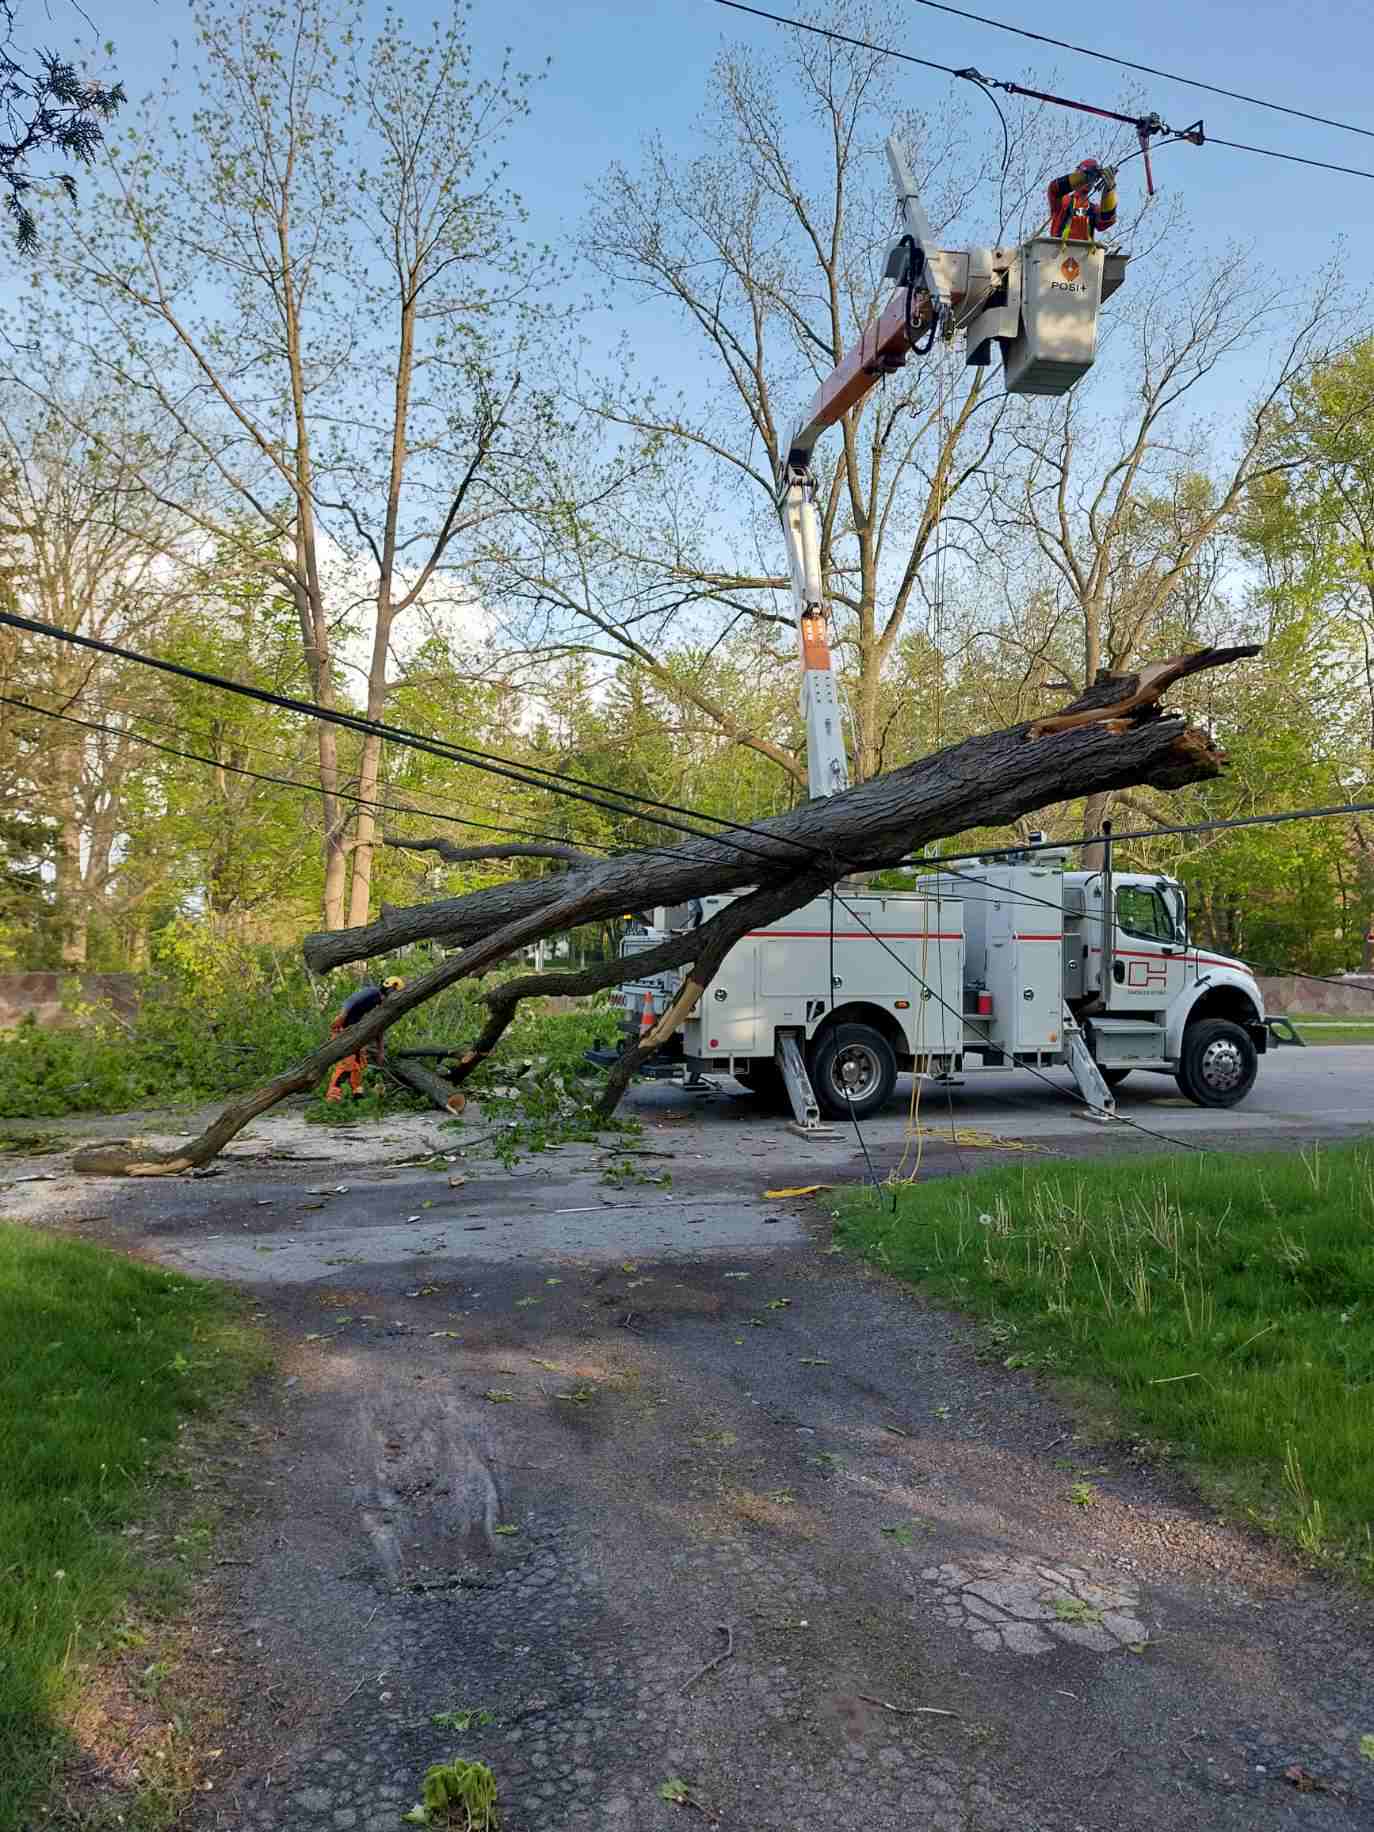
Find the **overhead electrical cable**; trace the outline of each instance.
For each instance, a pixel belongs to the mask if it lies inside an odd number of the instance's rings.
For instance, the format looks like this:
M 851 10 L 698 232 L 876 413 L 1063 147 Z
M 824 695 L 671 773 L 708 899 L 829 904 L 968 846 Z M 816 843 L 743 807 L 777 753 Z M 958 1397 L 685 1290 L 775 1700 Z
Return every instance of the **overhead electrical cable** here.
M 955 16 L 1037 42 L 1232 100 L 1366 137 L 1374 138 L 1374 130 L 1267 99 L 1231 90 L 1205 81 L 1102 52 L 948 4 L 943 0 L 914 0 L 914 4 Z
M 166 755 L 267 784 L 287 788 L 322 798 L 329 794 L 342 801 L 378 812 L 397 814 L 418 814 L 452 824 L 497 833 L 512 839 L 546 841 L 555 845 L 583 847 L 585 843 L 531 830 L 492 825 L 466 816 L 441 814 L 431 809 L 415 808 L 361 797 L 343 789 L 326 791 L 321 785 L 249 768 L 210 755 L 184 750 L 119 726 L 111 726 L 41 706 L 21 698 L 0 694 L 0 703 L 93 732 L 132 741 Z M 600 845 L 592 845 L 592 850 L 608 850 Z
M 481 828 L 485 823 L 471 818 L 463 810 L 474 809 L 476 814 L 527 819 L 531 811 L 505 807 L 468 799 L 442 795 L 426 788 L 424 802 L 378 803 L 386 812 L 409 814 Z M 151 713 L 91 704 L 83 693 L 79 701 L 69 700 L 67 704 L 79 704 L 87 711 L 107 719 L 127 719 L 168 732 L 183 742 L 197 742 L 196 737 L 185 726 Z M 487 830 L 589 850 L 613 853 L 618 848 L 571 835 L 558 836 L 515 827 L 495 826 Z M 277 748 L 235 737 L 235 748 L 248 756 L 266 757 L 286 768 L 297 768 L 299 760 Z M 142 736 L 126 725 L 116 724 L 98 728 L 112 736 L 137 738 Z M 17 683 L 21 692 L 42 693 L 49 689 L 27 683 Z M 32 710 L 54 717 L 52 709 L 34 705 Z M 409 792 L 392 786 L 391 793 L 404 795 Z M 314 790 L 310 783 L 297 783 L 302 788 Z M 654 851 L 654 848 L 636 846 L 636 850 Z M 541 784 L 536 792 L 548 793 Z M 190 761 L 202 760 L 191 753 Z M 233 767 L 226 763 L 219 767 Z
M 1117 843 L 1283 824 L 1304 820 L 1334 818 L 1374 813 L 1374 802 L 1351 802 L 1248 816 L 1157 827 L 1152 829 L 1102 832 L 1076 839 L 1029 842 L 998 847 L 989 846 L 970 851 L 910 859 L 907 864 L 912 867 L 941 867 L 950 864 L 1100 845 L 1109 842 Z
M 538 766 L 529 769 L 548 781 L 532 780 L 524 766 L 491 753 L 460 746 L 357 715 L 328 709 L 13 613 L 0 610 L 0 625 L 58 640 L 257 700 L 293 713 L 334 724 L 510 779 L 527 788 L 540 788 L 602 808 L 623 818 L 634 817 L 681 832 L 693 839 L 729 845 L 774 867 L 780 861 L 723 834 L 714 834 L 581 793 L 582 786 L 652 807 L 669 807 L 694 819 L 710 820 L 776 845 L 787 844 L 817 859 L 829 857 L 842 864 L 847 861 L 813 843 L 746 823 L 737 823 L 678 804 L 671 804 Z M 972 851 L 912 860 L 911 865 L 934 866 L 1057 849 L 1176 836 L 1374 813 L 1374 802 L 1351 802 L 1248 816 L 1086 836 L 1081 839 L 979 848 Z
M 743 0 L 713 0 L 716 4 L 796 30 L 807 32 L 877 54 L 887 56 L 973 83 L 985 93 L 995 88 L 1136 125 L 1142 136 L 1142 150 L 1153 133 L 1167 136 L 1162 145 L 1185 139 L 1198 146 L 1213 145 L 1374 181 L 1374 171 L 1324 161 L 1288 151 L 1235 142 L 1204 132 L 1201 121 L 1188 129 L 1172 130 L 1155 115 L 1136 118 L 1023 87 L 1016 83 L 989 77 L 972 67 L 958 68 L 804 21 L 745 4 Z M 1374 132 L 1277 104 L 1259 103 L 1325 125 L 1374 137 Z M 1167 72 L 1150 72 L 1170 80 L 1193 83 L 1193 78 L 1169 77 Z M 917 0 L 918 4 L 932 5 L 936 0 Z M 1259 101 L 1236 94 L 1233 99 Z M 940 7 L 943 11 L 958 12 L 954 7 Z M 1233 92 L 1217 90 L 1219 94 L 1233 96 Z M 1061 41 L 1049 39 L 1044 42 L 1059 45 Z M 1207 84 L 1194 83 L 1195 87 L 1210 88 Z M 1074 51 L 1081 47 L 1063 46 Z M 1039 37 L 1027 31 L 1024 36 Z M 1128 68 L 1147 68 L 1127 64 Z
M 134 650 L 39 620 L 0 610 L 0 625 L 81 647 L 242 696 L 304 716 L 470 766 L 528 788 L 543 789 L 594 806 L 622 818 L 638 818 L 698 840 L 732 845 L 740 852 L 774 866 L 778 860 L 723 834 L 712 834 L 657 813 L 645 813 L 626 801 L 648 807 L 672 807 L 636 792 L 620 790 L 536 765 L 527 766 L 499 754 L 459 745 L 376 720 L 314 704 Z M 716 820 L 729 829 L 753 832 L 774 844 L 791 844 L 809 852 L 805 843 L 713 816 L 697 817 Z M 618 802 L 606 801 L 606 795 L 621 797 Z

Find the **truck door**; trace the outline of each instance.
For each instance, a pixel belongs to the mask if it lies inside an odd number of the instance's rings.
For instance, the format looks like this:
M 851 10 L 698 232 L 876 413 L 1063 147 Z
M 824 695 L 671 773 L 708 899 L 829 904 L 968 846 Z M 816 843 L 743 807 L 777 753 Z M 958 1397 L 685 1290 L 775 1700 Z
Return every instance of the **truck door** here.
M 1162 1012 L 1183 988 L 1186 963 L 1185 947 L 1168 902 L 1156 887 L 1139 884 L 1118 884 L 1115 893 L 1116 920 L 1115 949 L 1110 982 L 1102 988 L 1107 1007 L 1111 1013 Z

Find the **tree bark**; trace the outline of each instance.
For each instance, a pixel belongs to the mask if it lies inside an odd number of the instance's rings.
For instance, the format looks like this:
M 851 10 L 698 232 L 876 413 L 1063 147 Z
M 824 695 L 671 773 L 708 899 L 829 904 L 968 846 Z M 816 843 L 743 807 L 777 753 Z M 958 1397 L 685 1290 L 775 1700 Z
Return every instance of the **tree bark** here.
M 465 1097 L 452 1082 L 410 1057 L 390 1053 L 381 1064 L 384 1073 L 405 1087 L 427 1098 L 436 1109 L 449 1113 L 460 1113 L 466 1105 Z
M 851 870 L 889 866 L 930 841 L 980 825 L 999 824 L 1077 796 L 1144 784 L 1166 789 L 1217 776 L 1226 761 L 1205 733 L 1161 714 L 1131 676 L 1135 702 L 1126 712 L 1100 694 L 1092 707 L 1103 722 L 1035 736 L 1032 724 L 972 739 L 836 797 L 812 803 L 731 836 L 702 838 L 672 850 L 610 857 L 546 879 L 494 887 L 417 909 L 394 911 L 367 928 L 306 938 L 307 963 L 316 971 L 421 938 L 458 938 L 461 950 L 402 987 L 371 1014 L 226 1111 L 198 1138 L 172 1158 L 152 1159 L 105 1148 L 77 1156 L 76 1168 L 164 1175 L 203 1164 L 255 1116 L 287 1095 L 313 1086 L 331 1065 L 379 1036 L 402 1016 L 459 979 L 479 976 L 529 943 L 616 911 L 755 886 L 696 930 L 684 931 L 656 949 L 569 974 L 535 974 L 488 995 L 489 1020 L 472 1051 L 459 1063 L 459 1080 L 493 1046 L 522 996 L 549 991 L 584 993 L 681 961 L 694 963 L 672 1009 L 637 1049 L 627 1052 L 607 1088 L 603 1111 L 611 1111 L 644 1051 L 659 1044 L 685 1017 L 730 948 L 747 931 L 785 916 Z M 1238 659 L 1235 650 L 1214 650 L 1179 659 L 1178 672 L 1190 673 Z

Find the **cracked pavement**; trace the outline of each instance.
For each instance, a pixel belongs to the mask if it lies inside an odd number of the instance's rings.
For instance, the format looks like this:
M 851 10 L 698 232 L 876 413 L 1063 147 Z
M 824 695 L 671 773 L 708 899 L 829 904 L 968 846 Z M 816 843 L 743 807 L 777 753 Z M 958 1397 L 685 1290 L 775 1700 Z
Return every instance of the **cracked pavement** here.
M 1145 1828 L 1320 1828 L 1334 1832 L 1374 1825 L 1374 1768 L 1358 1752 L 1374 1727 L 1374 1644 L 1366 1601 L 1301 1573 L 1280 1552 L 1223 1524 L 1132 1441 L 1100 1444 L 1030 1374 L 983 1362 L 975 1329 L 828 1248 L 828 1211 L 820 1200 L 768 1200 L 773 1187 L 854 1179 L 864 1165 L 851 1132 L 801 1141 L 724 1085 L 705 1105 L 668 1089 L 643 1089 L 644 1147 L 672 1154 L 670 1188 L 610 1187 L 588 1147 L 524 1161 L 511 1174 L 474 1159 L 431 1172 L 384 1161 L 439 1135 L 456 1152 L 464 1134 L 412 1119 L 349 1140 L 310 1137 L 327 1164 L 237 1158 L 207 1182 L 120 1182 L 7 1161 L 2 1181 L 35 1168 L 59 1172 L 52 1182 L 14 1184 L 3 1195 L 6 1214 L 79 1230 L 248 1291 L 278 1346 L 277 1376 L 234 1414 L 240 1513 L 234 1552 L 250 1562 L 218 1574 L 215 1620 L 205 1630 L 228 1694 L 243 1703 L 222 1778 L 185 1823 L 206 1832 L 393 1832 L 418 1796 L 424 1768 L 456 1753 L 489 1761 L 510 1832 L 660 1832 L 683 1810 L 658 1796 L 668 1778 L 681 1778 L 703 1818 L 753 1832 L 1144 1832 Z M 1076 1154 L 1136 1150 L 1140 1143 L 1011 1108 L 995 1123 Z M 1324 1121 L 1297 1111 L 1246 1133 L 1349 1135 L 1344 1112 Z M 898 1108 L 864 1129 L 881 1174 L 902 1152 Z M 958 1172 L 958 1153 L 933 1133 L 926 1141 L 925 1173 Z M 1374 1080 L 1374 1051 L 1344 1052 L 1341 1073 Z M 463 1732 L 435 1725 L 436 1715 L 480 1711 Z M 1283 1775 L 1296 1764 L 1324 1791 L 1302 1792 Z M 1074 1504 L 1072 1485 L 1092 1475 L 1095 1502 Z M 990 1123 L 961 1090 L 963 1125 Z

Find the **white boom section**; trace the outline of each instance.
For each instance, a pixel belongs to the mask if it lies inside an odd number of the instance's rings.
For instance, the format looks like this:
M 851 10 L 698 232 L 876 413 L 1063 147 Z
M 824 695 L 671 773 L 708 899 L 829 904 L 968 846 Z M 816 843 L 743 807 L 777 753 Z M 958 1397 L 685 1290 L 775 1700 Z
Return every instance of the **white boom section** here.
M 794 477 L 787 483 L 782 502 L 782 522 L 787 545 L 795 616 L 799 635 L 801 670 L 800 708 L 805 722 L 809 796 L 814 800 L 838 793 L 850 787 L 840 699 L 831 663 L 820 563 L 820 527 L 810 478 Z

